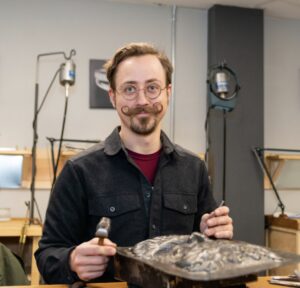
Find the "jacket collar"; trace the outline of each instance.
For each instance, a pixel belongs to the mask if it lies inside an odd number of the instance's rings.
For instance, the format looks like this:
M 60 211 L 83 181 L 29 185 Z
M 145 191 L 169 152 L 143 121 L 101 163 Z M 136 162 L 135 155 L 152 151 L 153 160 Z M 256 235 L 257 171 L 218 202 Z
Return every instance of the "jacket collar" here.
M 119 137 L 120 126 L 117 126 L 112 132 L 106 139 L 104 145 L 104 152 L 108 155 L 112 156 L 117 154 L 120 150 L 126 151 L 126 149 L 124 145 L 121 140 L 120 135 Z M 175 151 L 180 154 L 179 150 L 178 152 L 176 148 L 176 147 L 162 130 L 161 132 L 161 138 L 162 146 L 164 153 L 169 154 L 170 154 Z

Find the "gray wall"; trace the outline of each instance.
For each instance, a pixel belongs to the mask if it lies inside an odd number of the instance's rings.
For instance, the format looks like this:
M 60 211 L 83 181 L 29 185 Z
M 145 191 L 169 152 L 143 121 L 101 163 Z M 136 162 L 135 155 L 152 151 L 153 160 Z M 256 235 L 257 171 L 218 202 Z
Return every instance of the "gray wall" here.
M 210 111 L 208 135 L 211 143 L 208 152 L 209 172 L 212 178 L 213 193 L 218 200 L 223 199 L 230 208 L 235 225 L 235 239 L 246 241 L 257 244 L 264 245 L 264 216 L 263 177 L 251 147 L 263 147 L 263 140 L 264 136 L 263 129 L 263 105 L 264 101 L 263 94 L 263 10 L 216 5 L 209 9 L 208 18 L 208 66 L 211 67 L 220 63 L 225 60 L 230 68 L 237 72 L 240 88 L 235 109 L 226 114 L 226 122 L 224 123 L 223 111 L 215 109 Z M 209 100 L 212 94 L 207 94 Z M 246 205 L 249 209 L 243 209 Z M 256 214 L 252 213 L 255 208 Z M 223 182 L 225 176 L 226 183 Z
M 265 18 L 264 45 L 265 52 L 264 69 L 264 90 L 265 88 L 264 97 L 264 121 L 265 129 L 264 142 L 266 147 L 293 149 L 300 149 L 300 51 L 300 37 L 296 36 L 300 34 L 300 21 L 267 17 Z M 283 201 L 286 205 L 286 212 L 299 213 L 300 209 L 299 203 L 300 199 L 300 189 L 292 190 L 280 190 L 279 193 Z M 265 211 L 270 214 L 277 210 L 277 201 L 273 192 L 269 190 L 265 192 Z M 294 163 L 293 167 L 287 169 L 286 173 L 296 174 L 298 170 L 298 177 L 293 177 L 291 185 L 299 188 L 299 164 Z
M 30 148 L 32 144 L 32 126 L 34 98 L 34 88 L 36 69 L 36 58 L 38 54 L 53 51 L 64 51 L 69 52 L 72 47 L 76 49 L 77 78 L 75 87 L 71 88 L 68 114 L 64 138 L 89 139 L 104 139 L 119 122 L 115 111 L 101 109 L 91 110 L 88 103 L 89 95 L 89 59 L 108 59 L 118 47 L 132 41 L 145 41 L 153 43 L 171 56 L 171 39 L 172 7 L 154 5 L 150 6 L 112 3 L 99 0 L 53 0 L 49 1 L 31 0 L 1 0 L 0 5 L 0 147 L 9 147 Z M 177 8 L 176 76 L 175 91 L 175 141 L 180 144 L 197 153 L 204 151 L 205 143 L 204 131 L 205 99 L 206 92 L 205 79 L 206 75 L 207 11 L 197 9 Z M 39 117 L 38 129 L 39 135 L 39 148 L 49 147 L 45 136 L 59 137 L 64 105 L 64 89 L 56 82 Z M 31 199 L 27 190 L 0 190 L 0 206 L 11 207 L 13 216 L 25 216 L 25 201 Z M 55 71 L 63 61 L 62 57 L 54 57 L 41 58 L 39 78 L 41 100 Z M 47 205 L 49 191 L 42 190 L 35 193 L 43 215 Z M 164 128 L 168 134 L 170 127 L 170 118 L 168 114 L 164 123 Z
M 101 0 L 0 0 L 0 147 L 9 147 L 30 148 L 32 144 L 32 127 L 36 57 L 39 53 L 54 51 L 69 51 L 72 47 L 76 49 L 77 78 L 76 85 L 71 91 L 65 137 L 88 139 L 104 139 L 117 123 L 118 119 L 114 110 L 89 110 L 88 105 L 88 59 L 104 59 L 110 57 L 117 47 L 131 41 L 151 41 L 171 55 L 171 24 L 172 8 L 164 6 L 149 6 L 111 3 Z M 266 17 L 265 22 L 265 94 L 265 137 L 264 141 L 266 145 L 299 148 L 300 144 L 299 124 L 300 120 L 299 70 L 300 64 L 300 38 L 295 36 L 300 33 L 300 21 Z M 197 153 L 205 150 L 204 122 L 206 106 L 207 20 L 207 11 L 196 9 L 178 8 L 176 76 L 175 91 L 176 102 L 175 141 L 180 144 Z M 39 119 L 39 147 L 47 147 L 45 136 L 59 137 L 64 101 L 64 92 L 57 82 L 50 94 Z M 20 190 L 0 190 L 0 207 L 11 207 L 14 218 L 25 216 L 25 201 L 30 199 L 29 191 Z M 41 61 L 39 79 L 41 90 L 40 95 L 44 94 L 54 72 L 62 62 L 62 57 L 50 57 Z M 299 210 L 299 193 L 294 191 L 282 194 L 287 204 L 287 210 Z M 37 191 L 36 197 L 43 214 L 47 205 L 49 191 Z M 266 193 L 265 210 L 269 212 L 275 210 L 276 204 L 273 194 Z M 163 126 L 168 133 L 170 124 L 168 116 Z M 289 101 L 281 101 L 282 97 Z
M 154 5 L 150 6 L 110 3 L 105 1 L 81 0 L 48 1 L 30 0 L 5 0 L 0 3 L 0 126 L 0 146 L 9 146 L 30 147 L 32 143 L 31 126 L 33 110 L 36 56 L 41 53 L 53 51 L 64 51 L 69 52 L 71 48 L 76 48 L 77 79 L 76 84 L 71 93 L 66 131 L 66 137 L 85 139 L 103 139 L 119 121 L 114 110 L 90 110 L 88 102 L 88 69 L 89 59 L 108 59 L 118 47 L 132 41 L 147 41 L 153 43 L 170 55 L 171 51 L 171 23 L 172 11 L 171 7 Z M 184 117 L 187 111 L 189 115 L 201 115 L 205 108 L 205 88 L 203 84 L 205 80 L 206 38 L 206 10 L 178 8 L 177 61 L 178 77 L 176 81 L 176 96 L 179 102 L 175 109 L 178 116 L 175 134 L 183 145 L 192 150 L 200 152 L 204 149 L 203 126 L 195 128 L 194 119 Z M 64 91 L 57 81 L 39 117 L 39 145 L 46 145 L 45 136 L 59 136 L 64 102 Z M 39 75 L 40 91 L 40 98 L 42 98 L 54 72 L 63 61 L 62 57 L 54 57 L 41 58 Z M 193 127 L 188 134 L 184 133 L 187 125 Z M 165 130 L 169 130 L 169 118 L 165 122 Z M 201 122 L 201 117 L 197 116 L 197 124 Z

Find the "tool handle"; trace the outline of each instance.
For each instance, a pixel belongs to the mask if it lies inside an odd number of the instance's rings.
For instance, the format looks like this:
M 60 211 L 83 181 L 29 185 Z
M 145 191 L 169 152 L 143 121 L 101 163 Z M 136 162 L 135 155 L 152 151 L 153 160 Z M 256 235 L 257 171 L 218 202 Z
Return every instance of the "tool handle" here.
M 98 245 L 103 246 L 104 244 L 104 238 L 103 237 L 99 237 L 98 241 Z

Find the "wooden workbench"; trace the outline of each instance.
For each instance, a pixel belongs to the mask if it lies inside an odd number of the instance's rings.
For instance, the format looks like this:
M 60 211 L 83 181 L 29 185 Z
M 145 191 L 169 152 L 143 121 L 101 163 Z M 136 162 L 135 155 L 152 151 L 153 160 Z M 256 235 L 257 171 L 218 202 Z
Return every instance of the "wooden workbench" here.
M 116 282 L 112 283 L 87 283 L 87 286 L 85 287 L 94 288 L 128 288 L 128 286 L 126 282 Z M 70 286 L 68 285 L 33 285 L 29 286 L 1 286 L 1 288 L 5 287 L 8 288 L 70 288 Z
M 291 253 L 300 254 L 300 219 L 293 219 L 283 216 L 275 217 L 271 215 L 267 215 L 265 218 L 266 228 L 266 246 L 272 249 Z M 288 275 L 293 273 L 295 269 L 300 270 L 300 264 L 292 264 L 285 266 L 281 267 L 270 270 L 270 275 Z
M 254 282 L 249 283 L 247 284 L 247 288 L 271 288 L 282 287 L 280 288 L 286 287 L 286 286 L 271 284 L 267 281 L 271 278 L 269 277 L 258 277 L 258 280 Z
M 38 243 L 41 237 L 42 233 L 42 226 L 37 224 L 29 224 L 31 225 L 26 224 L 25 219 L 21 218 L 12 218 L 11 220 L 7 221 L 0 221 L 0 237 L 20 237 L 22 234 L 22 229 L 24 229 L 24 225 L 27 225 L 25 226 L 26 232 L 26 237 L 28 237 L 32 238 L 32 245 L 31 268 L 31 284 L 33 285 L 37 285 L 39 284 L 40 276 L 39 272 L 37 268 L 36 263 L 34 256 L 34 253 L 38 247 Z
M 268 279 L 270 279 L 270 277 L 259 277 L 257 281 L 253 282 L 247 284 L 247 288 L 274 288 L 285 287 L 283 286 L 276 285 L 272 284 L 269 284 Z M 126 288 L 128 287 L 126 283 L 124 282 L 117 282 L 115 283 L 89 283 L 88 282 L 87 287 L 94 288 Z M 27 288 L 69 288 L 69 286 L 65 285 L 33 285 L 31 286 L 6 286 L 9 288 L 22 288 L 20 287 Z M 1 287 L 6 287 L 4 286 L 3 286 Z M 156 288 L 161 288 L 159 287 L 158 287 Z

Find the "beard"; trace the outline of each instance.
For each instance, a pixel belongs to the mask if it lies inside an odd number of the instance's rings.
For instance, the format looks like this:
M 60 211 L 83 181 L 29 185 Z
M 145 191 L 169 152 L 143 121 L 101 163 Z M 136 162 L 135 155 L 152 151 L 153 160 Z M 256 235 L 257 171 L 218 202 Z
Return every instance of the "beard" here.
M 156 128 L 159 122 L 159 117 L 158 119 L 159 114 L 163 111 L 163 105 L 160 103 L 156 102 L 151 106 L 139 106 L 131 108 L 127 106 L 123 106 L 121 109 L 122 113 L 130 118 L 130 129 L 135 133 L 141 135 L 148 135 L 152 133 Z M 143 113 L 141 112 L 145 112 L 149 114 L 141 117 L 136 117 L 139 113 Z

